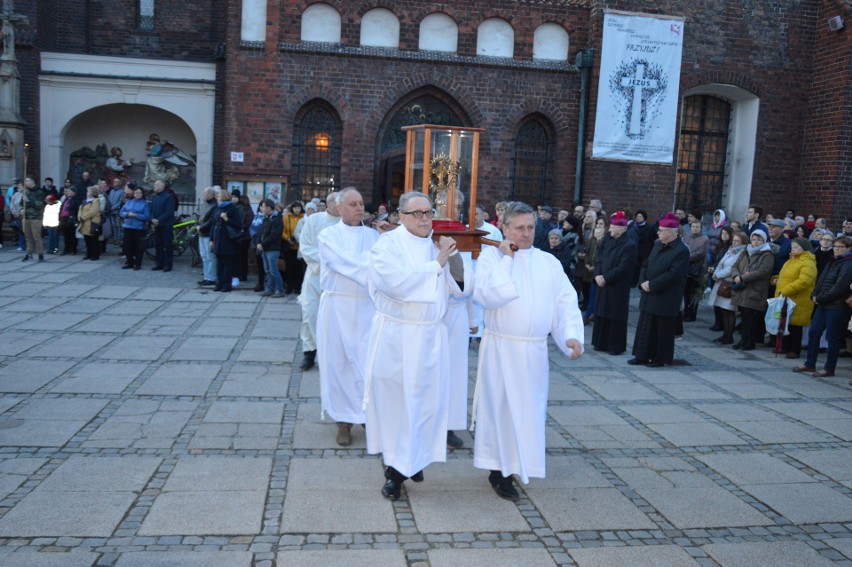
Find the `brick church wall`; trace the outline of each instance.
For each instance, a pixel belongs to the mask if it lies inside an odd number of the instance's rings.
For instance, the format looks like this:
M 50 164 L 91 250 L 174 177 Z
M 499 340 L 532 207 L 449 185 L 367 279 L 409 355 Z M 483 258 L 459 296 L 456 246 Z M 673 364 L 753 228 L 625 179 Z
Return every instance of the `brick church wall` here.
M 735 85 L 759 96 L 760 103 L 751 201 L 763 205 L 766 211 L 781 211 L 798 201 L 796 191 L 801 165 L 801 149 L 807 97 L 810 84 L 812 30 L 816 16 L 813 4 L 796 0 L 732 1 L 705 3 L 647 0 L 593 1 L 590 36 L 595 40 L 596 59 L 590 94 L 589 134 L 586 145 L 584 199 L 601 198 L 608 210 L 617 206 L 629 209 L 646 208 L 653 216 L 675 204 L 676 166 L 660 166 L 597 161 L 590 160 L 593 134 L 604 8 L 686 17 L 680 93 L 689 88 L 710 83 L 725 83 Z M 730 216 L 735 219 L 743 218 L 745 211 L 731 211 Z
M 829 218 L 829 227 L 840 227 L 843 218 L 852 214 L 852 62 L 849 57 L 852 52 L 852 12 L 846 3 L 834 0 L 822 0 L 819 4 L 819 14 L 817 18 L 813 62 L 813 76 L 807 108 L 802 155 L 802 167 L 798 185 L 797 212 L 806 215 L 810 213 Z M 829 18 L 839 15 L 846 21 L 846 28 L 836 32 L 828 30 L 827 22 Z

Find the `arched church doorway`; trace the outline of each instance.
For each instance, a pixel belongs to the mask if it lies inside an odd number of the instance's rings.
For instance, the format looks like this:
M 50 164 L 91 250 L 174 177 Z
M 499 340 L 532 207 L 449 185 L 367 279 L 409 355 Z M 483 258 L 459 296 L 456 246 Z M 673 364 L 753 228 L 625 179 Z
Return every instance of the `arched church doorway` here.
M 471 126 L 470 120 L 464 110 L 452 97 L 436 89 L 429 89 L 412 93 L 395 105 L 387 115 L 380 131 L 380 139 L 374 187 L 373 204 L 386 203 L 395 208 L 404 189 L 404 174 L 406 135 L 401 127 L 422 124 L 436 124 L 452 126 Z
M 62 162 L 66 175 L 76 182 L 84 170 L 89 171 L 93 179 L 122 176 L 149 189 L 157 179 L 165 180 L 182 199 L 196 200 L 197 150 L 196 138 L 189 126 L 177 115 L 154 106 L 118 103 L 99 106 L 81 113 L 70 120 L 62 135 Z M 121 167 L 117 170 L 113 169 L 116 164 Z

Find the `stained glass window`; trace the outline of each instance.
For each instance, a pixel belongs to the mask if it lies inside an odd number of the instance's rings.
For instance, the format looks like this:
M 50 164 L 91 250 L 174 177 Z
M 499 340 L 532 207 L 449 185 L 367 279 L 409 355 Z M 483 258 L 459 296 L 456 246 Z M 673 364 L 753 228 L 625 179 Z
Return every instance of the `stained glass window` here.
M 298 115 L 294 125 L 292 175 L 292 189 L 295 198 L 305 200 L 315 197 L 325 198 L 327 194 L 340 188 L 341 124 L 336 112 L 325 101 L 314 101 L 305 107 Z

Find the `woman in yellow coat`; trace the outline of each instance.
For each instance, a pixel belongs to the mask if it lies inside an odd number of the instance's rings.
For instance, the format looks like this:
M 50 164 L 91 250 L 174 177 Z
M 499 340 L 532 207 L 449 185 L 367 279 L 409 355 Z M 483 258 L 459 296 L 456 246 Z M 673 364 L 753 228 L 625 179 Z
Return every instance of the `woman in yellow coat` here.
M 295 235 L 296 228 L 300 219 L 304 216 L 302 204 L 300 201 L 294 201 L 288 208 L 288 212 L 282 217 L 283 223 L 282 238 L 283 242 L 282 249 L 282 255 L 285 260 L 286 267 L 284 272 L 285 294 L 294 293 L 298 296 L 301 292 L 305 265 L 297 256 L 299 245 Z
M 779 274 L 776 289 L 776 297 L 782 295 L 793 300 L 796 305 L 792 316 L 789 321 L 789 335 L 783 337 L 782 342 L 781 353 L 785 353 L 787 358 L 792 359 L 799 358 L 801 353 L 803 328 L 810 324 L 814 306 L 811 295 L 816 283 L 818 274 L 815 257 L 811 250 L 811 243 L 805 238 L 797 238 L 792 241 L 790 258 L 785 262 Z

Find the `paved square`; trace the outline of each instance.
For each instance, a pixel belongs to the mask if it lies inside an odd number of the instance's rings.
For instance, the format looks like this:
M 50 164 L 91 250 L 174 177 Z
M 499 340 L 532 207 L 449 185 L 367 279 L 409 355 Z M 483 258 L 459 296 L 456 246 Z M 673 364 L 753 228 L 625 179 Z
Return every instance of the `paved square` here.
M 318 369 L 301 372 L 302 346 L 298 340 L 301 312 L 295 296 L 273 300 L 252 292 L 253 280 L 222 296 L 197 286 L 198 270 L 180 257 L 172 273 L 122 271 L 113 245 L 102 263 L 80 262 L 78 257 L 51 257 L 45 266 L 22 264 L 14 250 L 0 249 L 0 516 L 0 566 L 221 567 L 408 565 L 500 567 L 574 565 L 579 567 L 658 566 L 844 565 L 852 561 L 852 388 L 852 359 L 840 358 L 836 379 L 818 380 L 790 372 L 794 363 L 762 349 L 743 354 L 711 344 L 712 311 L 704 304 L 675 351 L 688 365 L 659 369 L 628 367 L 627 356 L 600 355 L 589 348 L 579 360 L 569 362 L 552 343 L 548 345 L 551 371 L 546 424 L 546 477 L 518 487 L 522 498 L 516 503 L 497 498 L 484 472 L 472 466 L 474 439 L 468 431 L 458 431 L 466 446 L 447 452 L 447 461 L 426 467 L 424 483 L 405 482 L 400 501 L 390 503 L 379 494 L 384 481 L 381 456 L 367 454 L 364 428 L 355 426 L 350 447 L 336 445 L 336 423 L 321 417 Z M 468 355 L 469 395 L 474 396 L 478 343 L 473 343 Z M 635 324 L 638 295 L 632 295 L 630 320 Z

